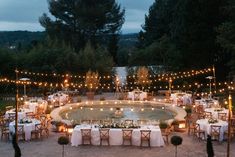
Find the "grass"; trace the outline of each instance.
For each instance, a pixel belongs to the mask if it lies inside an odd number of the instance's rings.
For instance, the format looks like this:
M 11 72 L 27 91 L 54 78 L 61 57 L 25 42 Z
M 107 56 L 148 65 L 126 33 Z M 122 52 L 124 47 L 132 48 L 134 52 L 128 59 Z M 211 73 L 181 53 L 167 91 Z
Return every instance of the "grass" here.
M 4 111 L 6 106 L 15 106 L 15 101 L 11 100 L 0 100 L 0 111 Z

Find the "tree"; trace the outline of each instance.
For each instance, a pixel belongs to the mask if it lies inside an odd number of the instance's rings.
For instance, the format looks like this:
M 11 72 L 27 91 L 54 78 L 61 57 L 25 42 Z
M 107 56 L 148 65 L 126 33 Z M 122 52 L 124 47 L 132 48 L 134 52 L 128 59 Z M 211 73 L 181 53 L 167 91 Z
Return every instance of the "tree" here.
M 223 23 L 217 28 L 217 32 L 219 33 L 217 37 L 217 42 L 223 47 L 224 51 L 228 54 L 228 58 L 230 59 L 228 62 L 229 67 L 230 65 L 231 70 L 231 74 L 234 75 L 235 75 L 235 0 L 229 0 L 229 2 L 227 6 L 226 5 L 226 10 L 229 14 L 229 17 L 227 21 Z
M 163 62 L 162 65 L 169 67 L 182 67 L 186 69 L 193 68 L 200 68 L 214 64 L 222 65 L 221 60 L 225 61 L 221 56 L 221 47 L 216 41 L 217 31 L 214 29 L 227 19 L 227 15 L 223 9 L 228 0 L 158 0 L 155 1 L 149 10 L 149 14 L 146 15 L 145 22 L 143 29 L 139 34 L 139 39 L 141 51 L 141 56 L 150 58 L 148 61 L 152 61 L 151 58 L 152 58 L 159 63 Z M 166 56 L 172 56 L 173 60 L 169 58 L 165 61 Z M 180 66 L 174 66 L 170 65 L 173 61 L 175 65 L 180 64 Z M 148 49 L 155 53 L 149 53 Z M 200 63 L 197 61 L 200 60 Z
M 138 85 L 141 85 L 142 86 L 142 90 L 143 90 L 145 86 L 150 84 L 151 83 L 149 79 L 149 73 L 147 68 L 145 67 L 140 67 L 137 71 L 137 81 L 136 81 Z
M 102 40 L 108 42 L 107 38 L 111 37 L 119 33 L 121 27 L 124 22 L 124 16 L 125 10 L 121 9 L 120 5 L 115 2 L 115 0 L 53 0 L 48 0 L 49 6 L 49 12 L 56 18 L 53 20 L 44 13 L 39 19 L 41 25 L 45 28 L 48 35 L 52 38 L 56 38 L 60 40 L 64 41 L 68 44 L 78 53 L 80 49 L 84 47 L 89 40 L 94 47 L 99 43 L 100 45 Z
M 170 24 L 172 20 L 172 17 L 174 9 L 175 4 L 179 1 L 177 0 L 155 0 L 155 1 L 151 7 L 150 6 L 148 15 L 145 16 L 145 23 L 142 28 L 143 28 L 144 31 L 140 31 L 139 36 L 140 43 L 141 47 L 144 47 L 149 45 L 153 42 L 159 39 L 164 35 L 165 35 L 169 34 L 170 30 Z

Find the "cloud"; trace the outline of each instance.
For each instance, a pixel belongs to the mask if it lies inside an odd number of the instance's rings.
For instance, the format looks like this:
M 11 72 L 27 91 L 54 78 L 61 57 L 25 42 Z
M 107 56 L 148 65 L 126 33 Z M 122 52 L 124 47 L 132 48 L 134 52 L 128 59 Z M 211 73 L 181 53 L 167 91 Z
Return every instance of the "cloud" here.
M 36 22 L 37 23 L 23 22 L 12 22 L 4 21 L 0 21 L 0 31 L 12 31 L 19 30 L 26 31 L 24 30 L 33 31 L 44 31 L 44 28 L 40 26 L 40 24 Z
M 0 0 L 0 30 L 23 30 L 36 31 L 40 31 L 44 30 L 40 25 L 38 21 L 39 17 L 44 13 L 48 13 L 48 5 L 47 0 Z M 144 22 L 144 15 L 149 12 L 148 11 L 149 7 L 151 6 L 154 1 L 155 0 L 117 0 L 117 2 L 122 5 L 120 7 L 125 8 L 126 12 L 125 17 L 125 22 L 122 28 L 122 32 L 124 33 L 135 32 L 139 32 L 141 28 L 141 26 Z

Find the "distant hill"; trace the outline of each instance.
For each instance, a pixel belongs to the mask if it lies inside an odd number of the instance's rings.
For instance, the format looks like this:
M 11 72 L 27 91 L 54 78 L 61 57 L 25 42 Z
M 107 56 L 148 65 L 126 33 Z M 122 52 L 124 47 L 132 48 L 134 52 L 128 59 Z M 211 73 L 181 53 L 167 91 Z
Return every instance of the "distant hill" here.
M 34 41 L 42 40 L 45 36 L 45 33 L 43 32 L 37 32 L 21 31 L 0 31 L 0 46 L 8 47 L 13 46 L 17 46 L 19 43 L 23 45 L 27 45 Z
M 12 47 L 16 46 L 20 44 L 23 46 L 25 46 L 29 44 L 34 41 L 38 41 L 43 39 L 45 36 L 45 32 L 38 32 L 20 31 L 0 31 L 0 47 Z M 121 47 L 132 47 L 136 44 L 137 40 L 137 33 L 132 33 L 134 34 L 124 34 L 120 36 L 119 45 Z

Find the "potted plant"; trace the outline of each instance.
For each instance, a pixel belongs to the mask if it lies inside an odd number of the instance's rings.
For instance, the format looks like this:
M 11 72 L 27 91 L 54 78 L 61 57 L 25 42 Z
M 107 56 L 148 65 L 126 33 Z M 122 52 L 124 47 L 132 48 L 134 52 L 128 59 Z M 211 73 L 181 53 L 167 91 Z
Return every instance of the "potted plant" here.
M 178 131 L 179 129 L 179 121 L 175 119 L 172 123 L 173 127 L 174 127 L 174 131 Z
M 164 129 L 166 129 L 168 126 L 169 125 L 165 122 L 160 122 L 159 126 L 161 130 Z
M 172 143 L 175 147 L 175 157 L 177 157 L 177 146 L 182 144 L 183 139 L 181 138 L 183 137 L 177 136 L 173 136 L 171 139 L 171 145 Z
M 63 149 L 62 150 L 62 157 L 64 157 L 64 145 L 67 145 L 69 142 L 69 138 L 66 136 L 62 136 L 58 138 L 58 144 L 62 145 Z
M 190 107 L 186 107 L 185 110 L 187 114 L 187 116 L 190 116 L 192 113 L 192 108 Z
M 92 72 L 90 69 L 86 74 L 85 83 L 86 88 L 87 86 L 88 92 L 86 94 L 88 99 L 91 100 L 95 99 L 94 98 L 94 94 L 99 85 L 99 77 L 98 72 Z

